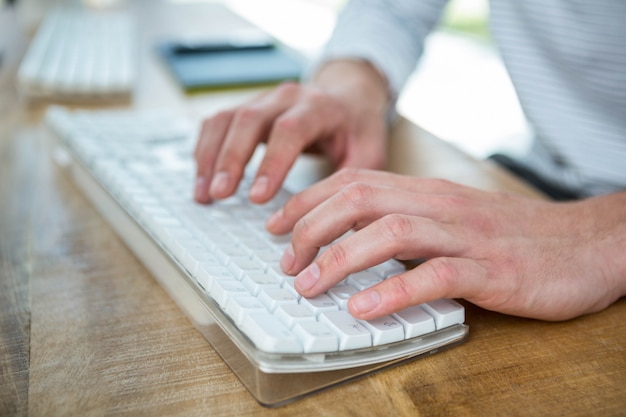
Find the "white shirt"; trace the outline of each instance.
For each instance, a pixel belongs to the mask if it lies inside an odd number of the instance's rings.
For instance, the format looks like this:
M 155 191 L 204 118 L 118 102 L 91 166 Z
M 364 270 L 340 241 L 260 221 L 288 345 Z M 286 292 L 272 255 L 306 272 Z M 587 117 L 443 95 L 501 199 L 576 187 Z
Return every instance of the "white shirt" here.
M 491 31 L 518 95 L 523 110 L 535 134 L 534 146 L 523 162 L 545 179 L 584 195 L 597 195 L 626 189 L 626 0 L 490 0 Z M 425 38 L 437 23 L 445 4 L 446 0 L 354 0 L 347 4 L 340 16 L 334 33 L 325 50 L 324 58 L 347 57 L 369 60 L 386 75 L 391 89 L 396 96 L 413 70 L 422 52 Z

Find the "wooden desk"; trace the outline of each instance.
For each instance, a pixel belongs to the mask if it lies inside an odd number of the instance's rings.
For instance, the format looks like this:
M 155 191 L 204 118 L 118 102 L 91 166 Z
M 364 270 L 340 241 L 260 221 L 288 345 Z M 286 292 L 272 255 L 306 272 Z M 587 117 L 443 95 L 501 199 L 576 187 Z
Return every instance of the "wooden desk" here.
M 0 77 L 0 416 L 179 415 L 253 416 L 329 415 L 407 415 L 605 416 L 626 414 L 626 301 L 622 300 L 601 313 L 562 323 L 547 323 L 495 314 L 466 304 L 470 336 L 465 345 L 334 388 L 272 411 L 258 405 L 227 367 L 75 187 L 53 165 L 43 143 L 39 122 L 46 105 L 27 103 L 15 92 L 15 68 L 27 42 L 17 34 L 11 55 L 5 59 Z M 492 166 L 473 161 L 404 121 L 394 131 L 392 168 L 413 175 L 437 175 L 487 188 L 532 192 Z M 192 117 L 246 97 L 248 92 L 184 98 L 147 49 L 141 55 L 142 76 L 132 102 L 124 105 L 138 107 L 164 105 L 180 108 Z M 146 45 L 160 33 L 177 27 L 198 28 L 207 12 L 204 5 L 145 8 L 142 15 L 142 42 Z

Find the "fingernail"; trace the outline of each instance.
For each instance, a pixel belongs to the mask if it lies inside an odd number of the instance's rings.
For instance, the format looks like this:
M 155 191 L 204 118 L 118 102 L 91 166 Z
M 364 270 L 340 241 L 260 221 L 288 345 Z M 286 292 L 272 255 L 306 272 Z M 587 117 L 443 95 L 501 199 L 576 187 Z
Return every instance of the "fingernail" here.
M 214 177 L 212 182 L 210 186 L 210 195 L 221 195 L 225 194 L 228 190 L 229 182 L 229 175 L 225 172 L 218 172 Z
M 283 210 L 282 208 L 270 216 L 266 223 L 266 227 L 270 230 L 275 226 L 278 221 L 282 218 L 283 214 Z
M 249 195 L 253 198 L 257 198 L 264 197 L 269 187 L 269 179 L 265 176 L 261 176 L 256 179 L 251 187 Z
M 202 176 L 196 178 L 195 186 L 194 191 L 194 197 L 197 201 L 202 202 L 209 202 L 209 186 L 210 184 L 207 178 Z
M 314 262 L 308 267 L 296 276 L 295 283 L 296 289 L 300 292 L 306 292 L 316 284 L 319 279 L 320 275 L 320 269 L 317 263 Z
M 295 260 L 295 256 L 293 248 L 291 244 L 289 244 L 282 256 L 280 263 L 281 268 L 284 272 L 288 274 L 290 273 L 293 266 Z
M 374 290 L 365 292 L 359 293 L 352 296 L 349 302 L 351 308 L 358 314 L 363 314 L 368 312 L 372 310 L 377 307 L 380 303 L 381 299 L 379 293 Z

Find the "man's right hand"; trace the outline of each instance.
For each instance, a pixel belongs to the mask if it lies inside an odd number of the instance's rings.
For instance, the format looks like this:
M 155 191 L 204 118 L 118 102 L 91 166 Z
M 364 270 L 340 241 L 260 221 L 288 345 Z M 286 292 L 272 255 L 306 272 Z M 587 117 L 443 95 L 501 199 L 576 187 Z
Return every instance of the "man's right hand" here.
M 386 127 L 385 118 L 388 102 L 387 89 L 383 79 L 369 64 L 350 61 L 332 61 L 322 67 L 311 84 L 284 83 L 249 102 L 232 109 L 222 111 L 204 121 L 195 151 L 197 175 L 194 197 L 199 203 L 207 203 L 214 199 L 226 198 L 234 193 L 244 173 L 244 169 L 259 143 L 267 142 L 266 153 L 255 176 L 249 197 L 253 202 L 262 203 L 272 198 L 281 186 L 291 167 L 301 152 L 313 148 L 324 153 L 336 168 L 351 167 L 382 169 L 386 161 Z

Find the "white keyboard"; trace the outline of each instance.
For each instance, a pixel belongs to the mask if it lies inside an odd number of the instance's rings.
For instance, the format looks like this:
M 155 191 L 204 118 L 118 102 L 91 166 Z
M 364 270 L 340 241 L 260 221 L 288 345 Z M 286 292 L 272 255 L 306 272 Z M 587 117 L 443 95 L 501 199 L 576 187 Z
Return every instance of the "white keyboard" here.
M 18 79 L 20 89 L 28 96 L 52 98 L 107 99 L 127 96 L 132 93 L 136 72 L 136 43 L 133 20 L 127 13 L 119 10 L 94 10 L 75 8 L 64 8 L 54 10 L 47 15 L 40 26 L 19 68 Z
M 270 235 L 264 228 L 264 222 L 290 195 L 283 189 L 277 198 L 262 206 L 252 204 L 245 198 L 250 183 L 245 180 L 236 196 L 207 205 L 200 205 L 191 200 L 195 165 L 191 157 L 196 131 L 182 120 L 161 112 L 134 113 L 129 111 L 105 112 L 71 112 L 62 108 L 52 108 L 45 118 L 57 145 L 57 160 L 68 169 L 74 180 L 150 270 L 261 403 L 271 405 L 280 404 L 329 385 L 462 342 L 467 337 L 463 306 L 453 300 L 443 299 L 407 309 L 373 321 L 358 321 L 347 312 L 346 303 L 351 295 L 404 270 L 402 263 L 392 260 L 352 275 L 323 295 L 309 299 L 301 297 L 294 289 L 294 278 L 281 272 L 278 262 L 291 237 Z

